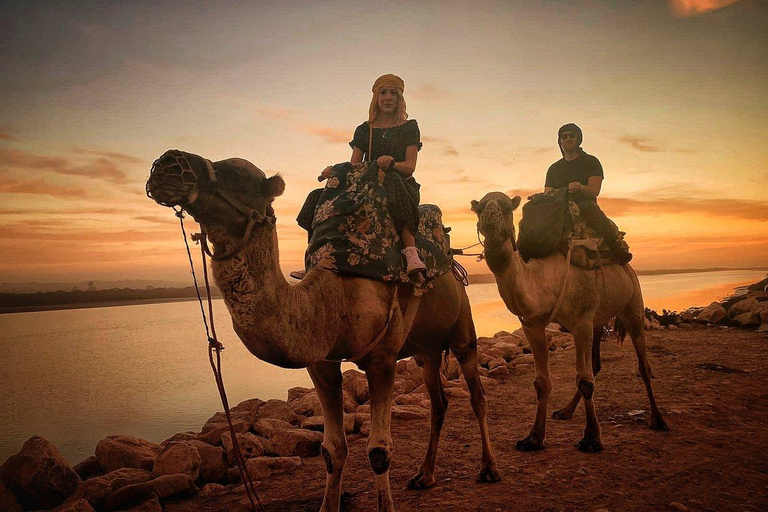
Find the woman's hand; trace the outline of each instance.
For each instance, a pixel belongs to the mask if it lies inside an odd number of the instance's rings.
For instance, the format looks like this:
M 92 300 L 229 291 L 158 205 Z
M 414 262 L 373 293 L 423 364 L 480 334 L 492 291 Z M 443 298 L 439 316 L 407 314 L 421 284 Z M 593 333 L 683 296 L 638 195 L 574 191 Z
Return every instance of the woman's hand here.
M 381 170 L 386 171 L 394 167 L 395 161 L 393 157 L 388 155 L 383 155 L 377 159 L 377 164 Z
M 333 171 L 333 166 L 327 166 L 321 173 L 319 177 L 318 175 L 318 181 L 321 181 L 330 177 L 330 176 Z

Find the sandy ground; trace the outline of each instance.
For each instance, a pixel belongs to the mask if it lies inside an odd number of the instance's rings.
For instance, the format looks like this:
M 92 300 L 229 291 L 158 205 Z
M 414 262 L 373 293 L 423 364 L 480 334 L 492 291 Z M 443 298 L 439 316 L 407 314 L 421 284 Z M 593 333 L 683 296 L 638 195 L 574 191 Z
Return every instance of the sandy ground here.
M 600 454 L 582 454 L 575 447 L 585 425 L 582 405 L 570 421 L 548 420 L 545 451 L 524 453 L 514 450 L 514 442 L 526 435 L 532 423 L 535 406 L 532 366 L 520 367 L 488 390 L 491 435 L 503 481 L 493 484 L 478 484 L 473 480 L 479 468 L 480 446 L 478 429 L 467 398 L 451 400 L 440 445 L 436 487 L 422 491 L 406 490 L 407 481 L 417 471 L 427 445 L 428 420 L 393 420 L 394 457 L 390 475 L 396 509 L 400 512 L 423 511 L 610 511 L 669 511 L 679 504 L 692 511 L 768 511 L 768 335 L 750 331 L 702 327 L 683 330 L 652 331 L 648 335 L 649 354 L 655 377 L 653 383 L 657 401 L 669 424 L 669 433 L 647 429 L 648 403 L 641 379 L 636 374 L 636 359 L 630 342 L 620 347 L 612 339 L 603 344 L 602 370 L 597 379 L 595 397 L 605 449 Z M 292 474 L 277 475 L 257 484 L 259 495 L 269 512 L 318 511 L 325 483 L 324 467 L 320 457 L 304 459 L 304 465 Z M 365 437 L 350 436 L 350 454 L 345 471 L 342 511 L 376 511 L 373 475 L 365 455 Z M 564 405 L 573 394 L 575 382 L 574 350 L 554 352 L 551 358 L 553 388 L 549 411 Z M 249 511 L 241 487 L 224 495 L 165 505 L 165 512 L 198 511 Z

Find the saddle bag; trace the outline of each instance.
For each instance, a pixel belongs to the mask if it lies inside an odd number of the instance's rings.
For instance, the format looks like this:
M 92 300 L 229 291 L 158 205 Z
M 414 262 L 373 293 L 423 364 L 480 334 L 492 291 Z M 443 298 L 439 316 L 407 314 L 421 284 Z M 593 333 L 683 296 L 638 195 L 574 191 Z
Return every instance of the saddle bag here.
M 568 203 L 564 192 L 555 191 L 553 194 L 539 193 L 532 195 L 522 209 L 523 214 L 519 227 L 518 247 L 524 259 L 546 257 L 558 251 L 561 245 L 568 216 Z

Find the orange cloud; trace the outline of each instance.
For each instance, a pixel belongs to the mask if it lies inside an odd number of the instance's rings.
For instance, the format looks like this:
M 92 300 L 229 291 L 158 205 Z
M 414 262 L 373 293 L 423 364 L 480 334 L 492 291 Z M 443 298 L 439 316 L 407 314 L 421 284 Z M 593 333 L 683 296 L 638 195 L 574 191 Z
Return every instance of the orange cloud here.
M 445 150 L 444 153 L 445 155 L 450 156 L 458 156 L 459 154 L 457 150 L 453 147 L 452 146 L 448 146 Z
M 0 141 L 15 142 L 19 140 L 17 138 L 6 131 L 0 131 Z
M 4 183 L 0 183 L 0 192 L 18 194 L 30 194 L 45 195 L 63 198 L 82 198 L 88 195 L 85 189 L 77 187 L 65 187 L 49 183 L 42 179 L 27 181 L 12 181 Z
M 665 150 L 657 146 L 650 144 L 648 138 L 630 136 L 626 135 L 621 137 L 617 139 L 618 141 L 628 145 L 633 148 L 639 151 L 646 152 L 660 152 Z
M 409 89 L 406 96 L 411 96 L 420 100 L 420 101 L 441 100 L 451 97 L 452 93 L 433 85 L 428 84 Z
M 74 148 L 74 152 L 78 154 L 83 154 L 99 156 L 112 159 L 125 161 L 131 163 L 141 163 L 145 161 L 138 157 L 133 156 L 117 152 L 108 152 L 78 148 Z
M 21 170 L 46 170 L 62 175 L 73 175 L 104 179 L 119 184 L 123 184 L 129 181 L 126 173 L 109 158 L 102 157 L 83 165 L 75 165 L 67 159 L 60 157 L 51 157 L 35 154 L 31 152 L 7 149 L 0 152 L 0 165 Z
M 288 125 L 293 129 L 300 132 L 320 138 L 327 142 L 334 143 L 345 143 L 351 140 L 352 134 L 347 130 L 342 130 L 317 124 L 302 116 L 298 112 L 288 109 L 264 106 L 265 105 L 255 105 L 254 108 L 257 112 L 269 118 L 280 121 Z
M 740 0 L 670 0 L 669 5 L 673 14 L 678 17 L 694 17 L 734 4 Z
M 768 221 L 768 202 L 730 199 L 695 199 L 680 197 L 673 199 L 658 199 L 648 200 L 624 198 L 601 197 L 599 202 L 608 215 L 622 216 L 633 215 L 648 215 L 694 213 L 701 213 L 709 216 L 732 217 L 761 222 Z

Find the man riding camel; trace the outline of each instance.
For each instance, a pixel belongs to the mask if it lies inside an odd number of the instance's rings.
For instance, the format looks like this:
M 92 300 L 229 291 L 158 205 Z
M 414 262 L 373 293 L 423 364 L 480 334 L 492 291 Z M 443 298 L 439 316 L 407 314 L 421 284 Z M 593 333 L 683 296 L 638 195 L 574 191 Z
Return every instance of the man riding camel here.
M 618 233 L 610 221 L 597 204 L 597 197 L 600 193 L 604 175 L 602 167 L 598 159 L 587 153 L 580 147 L 583 140 L 582 130 L 575 123 L 569 123 L 562 126 L 558 131 L 558 145 L 564 157 L 551 165 L 547 172 L 545 182 L 545 192 L 549 192 L 562 187 L 567 187 L 573 199 L 579 207 L 581 216 L 600 234 L 610 249 L 612 255 L 620 265 L 625 265 L 632 259 L 632 255 L 623 244 L 619 244 Z

